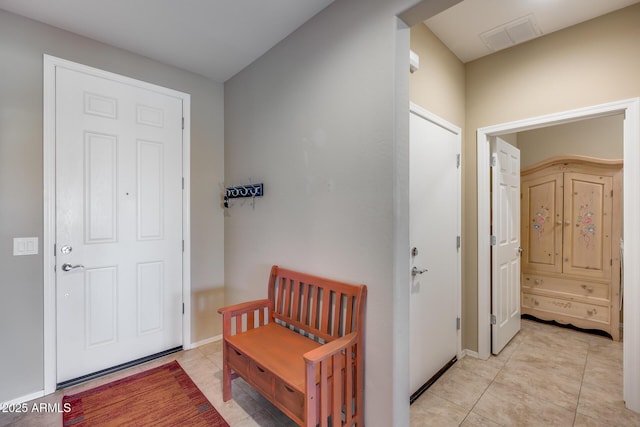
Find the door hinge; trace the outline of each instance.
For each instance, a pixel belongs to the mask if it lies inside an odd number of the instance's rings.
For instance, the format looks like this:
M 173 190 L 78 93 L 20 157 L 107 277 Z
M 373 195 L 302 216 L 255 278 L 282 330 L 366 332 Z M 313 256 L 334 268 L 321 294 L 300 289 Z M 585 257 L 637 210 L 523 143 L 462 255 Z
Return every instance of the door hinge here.
M 460 317 L 457 317 L 456 320 L 456 330 L 460 330 L 461 328 L 461 321 Z
M 461 247 L 461 236 L 457 235 L 459 236 L 456 236 L 456 249 L 458 249 L 458 251 Z
M 57 253 L 57 248 L 55 243 L 54 242 L 54 246 L 53 253 L 55 258 L 57 256 L 56 251 Z
M 611 258 L 610 260 L 610 266 L 614 265 L 613 264 L 613 260 Z
M 493 155 L 490 158 L 490 165 L 491 167 L 495 167 L 497 164 L 497 156 Z
M 182 122 L 181 124 L 183 131 L 185 127 L 185 121 L 184 117 L 182 117 Z
M 497 324 L 497 320 L 496 315 L 492 314 L 491 314 L 490 318 L 490 322 L 492 325 L 496 325 Z
M 184 190 L 184 177 L 182 177 L 182 190 Z
M 495 235 L 491 235 L 490 238 L 490 244 L 491 246 L 495 246 L 497 244 L 497 240 Z
M 184 252 L 185 247 L 185 243 L 183 239 L 182 241 L 182 252 Z
M 186 304 L 182 303 L 182 314 L 186 313 L 185 312 L 185 305 Z
M 456 167 L 459 168 L 460 168 L 461 162 L 461 154 L 456 154 Z

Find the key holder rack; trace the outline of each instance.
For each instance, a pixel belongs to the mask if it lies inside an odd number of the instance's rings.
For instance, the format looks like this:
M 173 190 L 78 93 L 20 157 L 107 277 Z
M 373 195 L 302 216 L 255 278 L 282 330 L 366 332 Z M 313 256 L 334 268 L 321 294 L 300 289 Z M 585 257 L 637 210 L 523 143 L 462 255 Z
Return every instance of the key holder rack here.
M 224 207 L 227 208 L 229 207 L 229 199 L 240 198 L 254 198 L 263 196 L 263 182 L 258 184 L 253 184 L 233 187 L 229 187 L 225 189 L 224 202 Z

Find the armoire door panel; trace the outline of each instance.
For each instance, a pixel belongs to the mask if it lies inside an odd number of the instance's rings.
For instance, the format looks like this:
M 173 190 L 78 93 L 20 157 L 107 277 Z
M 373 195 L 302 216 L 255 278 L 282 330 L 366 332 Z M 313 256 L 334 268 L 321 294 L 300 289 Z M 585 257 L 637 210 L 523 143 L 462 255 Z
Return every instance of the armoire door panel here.
M 563 271 L 567 274 L 575 274 L 596 279 L 609 279 L 611 272 L 611 221 L 612 201 L 611 197 L 612 183 L 612 177 L 575 173 L 564 173 L 564 197 L 565 225 L 564 238 Z
M 562 173 L 544 176 L 527 182 L 522 182 L 522 209 L 525 216 L 522 226 L 522 233 L 524 253 L 523 260 L 523 269 L 534 269 L 538 271 L 561 273 L 562 269 L 561 255 L 562 251 Z

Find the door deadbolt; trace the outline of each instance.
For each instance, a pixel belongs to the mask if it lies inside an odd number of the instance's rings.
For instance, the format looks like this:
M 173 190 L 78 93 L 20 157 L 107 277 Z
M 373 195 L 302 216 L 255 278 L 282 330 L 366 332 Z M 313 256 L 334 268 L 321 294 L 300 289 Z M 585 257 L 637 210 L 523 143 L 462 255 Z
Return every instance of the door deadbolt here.
M 68 245 L 64 245 L 66 246 L 62 246 L 61 249 L 60 248 L 62 254 L 68 254 L 72 252 L 72 246 Z

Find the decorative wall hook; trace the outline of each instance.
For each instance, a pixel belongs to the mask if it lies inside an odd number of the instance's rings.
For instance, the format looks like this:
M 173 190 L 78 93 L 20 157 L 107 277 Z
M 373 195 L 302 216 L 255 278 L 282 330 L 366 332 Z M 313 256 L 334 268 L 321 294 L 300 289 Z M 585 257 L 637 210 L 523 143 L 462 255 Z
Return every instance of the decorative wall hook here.
M 231 187 L 225 188 L 224 203 L 225 208 L 229 207 L 228 199 L 239 198 L 244 198 L 249 197 L 254 198 L 263 196 L 263 184 L 262 183 L 258 184 L 252 184 L 241 186 Z

